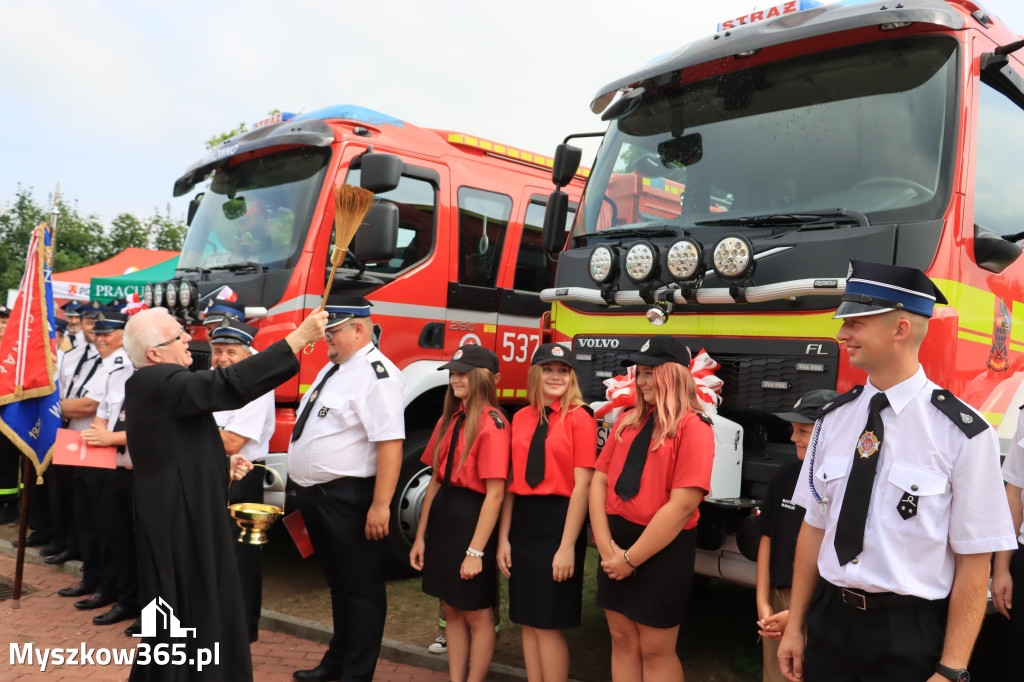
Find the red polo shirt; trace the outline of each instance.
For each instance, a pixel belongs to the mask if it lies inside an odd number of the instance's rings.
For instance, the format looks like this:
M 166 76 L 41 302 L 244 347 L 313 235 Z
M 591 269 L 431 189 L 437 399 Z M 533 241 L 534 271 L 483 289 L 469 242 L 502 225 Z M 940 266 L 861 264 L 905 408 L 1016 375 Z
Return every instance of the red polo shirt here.
M 479 416 L 477 436 L 464 463 L 459 467 L 465 447 L 465 423 L 459 431 L 459 436 L 454 454 L 454 466 L 451 480 L 453 485 L 470 489 L 482 493 L 486 493 L 485 479 L 494 478 L 503 480 L 508 477 L 510 430 L 504 418 L 496 408 L 486 407 Z M 447 461 L 451 440 L 451 428 L 442 440 L 439 455 L 439 463 L 434 475 L 438 482 L 444 483 Z M 421 460 L 425 464 L 429 466 L 433 464 L 434 447 L 439 435 L 440 422 L 435 428 Z M 452 424 L 462 412 L 461 407 L 453 416 Z M 500 429 L 493 416 L 492 412 L 498 415 L 501 425 Z
M 518 495 L 558 495 L 569 498 L 574 488 L 574 467 L 594 468 L 597 452 L 597 430 L 595 418 L 580 406 L 573 409 L 562 419 L 560 401 L 556 401 L 551 406 L 555 411 L 549 416 L 547 437 L 545 443 L 545 461 L 544 478 L 535 488 L 531 488 L 525 479 L 530 444 L 538 424 L 539 414 L 531 405 L 519 410 L 513 417 L 511 447 L 512 475 L 508 491 Z
M 675 435 L 667 437 L 660 447 L 649 451 L 643 472 L 638 493 L 626 502 L 615 493 L 614 488 L 623 468 L 630 447 L 643 424 L 626 429 L 622 434 L 622 441 L 618 442 L 613 429 L 596 463 L 596 469 L 608 475 L 606 513 L 618 515 L 634 523 L 647 525 L 659 509 L 668 502 L 672 489 L 693 487 L 703 490 L 705 495 L 709 492 L 714 453 L 713 429 L 691 410 L 681 420 Z M 683 530 L 695 528 L 699 517 L 699 511 L 694 511 Z

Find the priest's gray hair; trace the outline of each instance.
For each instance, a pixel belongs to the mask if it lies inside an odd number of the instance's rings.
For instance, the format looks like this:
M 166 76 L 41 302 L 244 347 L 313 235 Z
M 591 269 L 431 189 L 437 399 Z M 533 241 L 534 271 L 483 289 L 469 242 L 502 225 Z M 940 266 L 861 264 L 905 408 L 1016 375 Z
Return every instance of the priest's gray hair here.
M 156 346 L 166 340 L 166 333 L 157 322 L 163 316 L 171 317 L 169 311 L 161 306 L 141 311 L 129 318 L 124 330 L 124 347 L 136 369 L 152 364 L 147 359 L 147 350 Z

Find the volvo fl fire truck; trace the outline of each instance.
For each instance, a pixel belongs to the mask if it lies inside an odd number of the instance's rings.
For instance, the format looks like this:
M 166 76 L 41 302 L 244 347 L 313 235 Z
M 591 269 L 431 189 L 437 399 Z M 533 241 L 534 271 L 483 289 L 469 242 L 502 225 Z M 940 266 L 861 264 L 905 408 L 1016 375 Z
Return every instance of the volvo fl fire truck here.
M 510 406 L 525 402 L 526 375 L 533 352 L 540 343 L 540 319 L 549 308 L 537 294 L 552 285 L 555 266 L 540 244 L 552 159 L 503 144 L 455 132 L 421 128 L 391 116 L 356 106 L 335 106 L 268 125 L 225 141 L 188 169 L 174 184 L 175 197 L 196 191 L 189 207 L 189 228 L 174 281 L 153 283 L 143 290 L 147 305 L 166 306 L 192 327 L 195 367 L 209 366 L 209 348 L 200 315 L 213 296 L 233 296 L 246 307 L 246 319 L 260 328 L 255 344 L 260 349 L 283 337 L 320 304 L 330 269 L 334 211 L 332 187 L 342 183 L 367 187 L 379 200 L 357 233 L 330 292 L 365 296 L 372 301 L 378 346 L 403 372 L 407 383 L 405 456 L 400 483 L 393 502 L 389 550 L 392 570 L 405 571 L 429 471 L 418 461 L 441 409 L 448 373 L 436 371 L 461 344 L 476 343 L 494 350 L 500 359 L 499 399 Z M 267 463 L 286 477 L 285 459 L 298 401 L 328 359 L 322 342 L 310 355 L 300 354 L 300 374 L 276 390 L 277 424 Z M 283 489 L 268 475 L 269 502 L 282 503 Z M 571 183 L 574 200 L 579 198 L 583 180 L 577 176 Z
M 962 0 L 889 0 L 823 5 L 802 11 L 794 1 L 729 26 L 599 90 L 591 109 L 609 123 L 564 249 L 557 223 L 569 198 L 552 195 L 544 244 L 559 256 L 556 283 L 540 295 L 552 304 L 549 329 L 552 339 L 572 347 L 587 400 L 602 399 L 605 379 L 622 373 L 618 361 L 654 334 L 672 334 L 721 363 L 718 375 L 724 382 L 719 414 L 742 426 L 742 434 L 719 440 L 714 468 L 740 466 L 740 475 L 713 487 L 701 510 L 698 571 L 753 584 L 753 566 L 736 542 L 779 464 L 795 459 L 787 425 L 771 415 L 788 410 L 809 389 L 828 388 L 844 392 L 865 380 L 834 339 L 841 322 L 833 319 L 852 258 L 921 268 L 936 282 L 951 304 L 937 308 L 920 356 L 930 378 L 971 403 L 996 427 L 1005 447 L 1024 399 L 1024 262 L 1018 242 L 1024 234 L 1024 194 L 1019 187 L 1019 160 L 1024 157 L 1024 73 L 1018 36 L 976 3 Z M 555 155 L 555 185 L 572 182 L 580 151 L 563 144 Z M 721 456 L 735 437 L 735 456 Z

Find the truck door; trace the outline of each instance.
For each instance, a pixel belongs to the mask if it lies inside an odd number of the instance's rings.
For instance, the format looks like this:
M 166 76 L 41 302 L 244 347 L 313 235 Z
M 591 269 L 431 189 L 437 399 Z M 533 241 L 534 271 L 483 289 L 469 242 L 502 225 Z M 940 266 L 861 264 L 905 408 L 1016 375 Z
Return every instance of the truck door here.
M 507 195 L 467 186 L 458 187 L 458 230 L 454 249 L 457 253 L 457 280 L 449 283 L 445 343 L 445 356 L 450 356 L 460 345 L 476 343 L 503 355 L 496 346 L 499 301 L 498 278 L 501 271 L 507 231 L 513 208 L 513 199 Z
M 502 369 L 502 378 L 497 390 L 502 400 L 525 399 L 528 371 L 533 354 L 541 342 L 540 317 L 550 309 L 550 305 L 540 300 L 539 291 L 553 286 L 557 261 L 550 259 L 542 248 L 541 235 L 547 197 L 529 188 L 520 203 L 521 232 L 510 240 L 509 249 L 511 262 L 501 281 L 498 327 L 498 354 Z M 566 228 L 571 224 L 576 207 L 572 204 Z

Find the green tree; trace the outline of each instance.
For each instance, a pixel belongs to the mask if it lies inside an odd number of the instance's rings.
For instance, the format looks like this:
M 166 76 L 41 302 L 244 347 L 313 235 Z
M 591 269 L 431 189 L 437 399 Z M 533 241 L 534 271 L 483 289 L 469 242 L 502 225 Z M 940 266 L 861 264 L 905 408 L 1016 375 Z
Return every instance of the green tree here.
M 109 248 L 106 257 L 108 258 L 130 247 L 141 248 L 148 248 L 152 231 L 150 223 L 141 221 L 130 213 L 122 213 L 112 220 L 109 238 Z
M 149 218 L 147 222 L 149 233 L 153 235 L 153 248 L 160 250 L 167 250 L 180 251 L 182 247 L 188 227 L 183 220 L 172 218 L 170 204 L 166 208 L 166 215 L 162 215 L 158 209 L 154 209 L 154 215 Z
M 32 230 L 39 224 L 48 220 L 48 213 L 32 197 L 31 189 L 25 189 L 19 185 L 14 202 L 0 210 L 0 242 L 5 246 L 0 251 L 0 290 L 18 289 L 23 272 L 28 245 Z
M 211 150 L 230 138 L 234 136 L 248 131 L 247 125 L 243 122 L 232 130 L 220 133 L 212 136 L 205 143 L 206 150 Z M 267 113 L 268 116 L 274 116 L 282 112 L 276 108 Z

